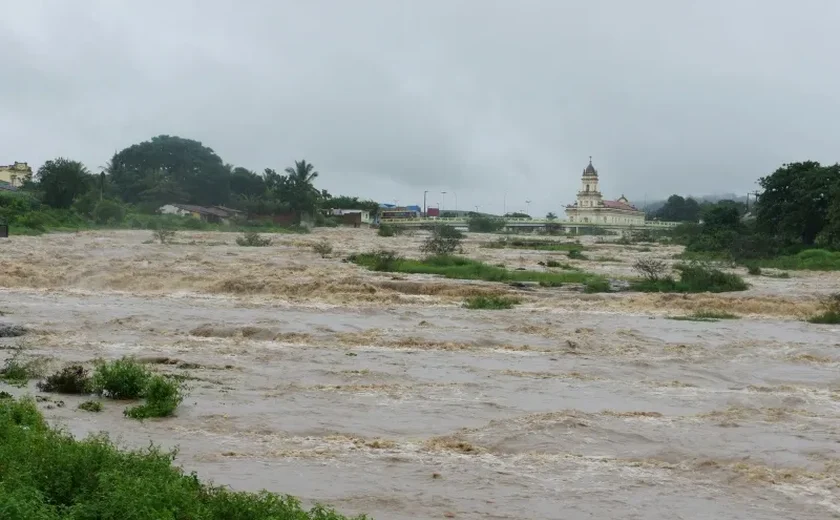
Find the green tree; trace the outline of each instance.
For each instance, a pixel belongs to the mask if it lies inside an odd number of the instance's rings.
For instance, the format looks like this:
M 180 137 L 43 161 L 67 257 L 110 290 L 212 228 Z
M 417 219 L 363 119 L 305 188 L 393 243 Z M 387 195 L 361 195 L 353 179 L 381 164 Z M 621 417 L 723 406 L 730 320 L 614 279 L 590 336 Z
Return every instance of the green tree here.
M 685 198 L 679 195 L 675 194 L 670 196 L 664 205 L 654 213 L 654 217 L 661 220 L 677 222 L 697 222 L 700 217 L 701 211 L 701 207 L 699 203 L 691 197 Z
M 46 161 L 39 169 L 37 175 L 39 189 L 42 193 L 44 202 L 51 207 L 65 209 L 70 207 L 76 198 L 84 194 L 90 189 L 93 179 L 86 167 L 80 162 L 62 158 Z
M 556 214 L 552 212 L 548 212 L 545 218 L 548 220 L 555 220 L 558 218 Z
M 233 195 L 242 195 L 250 197 L 259 196 L 264 194 L 266 190 L 266 184 L 265 179 L 256 173 L 242 167 L 237 167 L 232 169 L 230 180 L 230 190 Z
M 770 175 L 760 179 L 759 184 L 763 189 L 756 206 L 756 225 L 758 230 L 771 236 L 798 241 L 806 245 L 812 245 L 829 222 L 829 212 L 831 205 L 831 196 L 840 181 L 840 164 L 824 167 L 813 161 L 785 164 Z
M 361 200 L 357 197 L 340 196 L 325 198 L 322 204 L 325 209 L 351 209 L 368 211 L 372 215 L 378 211 L 380 205 L 376 202 L 371 200 Z
M 125 209 L 122 204 L 116 201 L 105 199 L 97 203 L 92 212 L 92 216 L 98 224 L 116 224 L 122 222 L 125 216 Z
M 287 203 L 292 211 L 296 213 L 299 220 L 304 213 L 314 213 L 318 203 L 322 198 L 322 194 L 314 187 L 313 182 L 319 175 L 312 164 L 303 160 L 295 162 L 295 166 L 284 169 L 287 175 L 281 177 L 278 193 L 280 200 Z
M 219 156 L 211 149 L 194 140 L 174 136 L 160 135 L 148 141 L 133 145 L 115 154 L 109 163 L 108 172 L 122 199 L 127 202 L 136 203 L 144 200 L 161 205 L 178 201 L 206 205 L 227 203 L 230 193 L 230 172 Z M 187 197 L 180 200 L 172 198 L 176 197 Z

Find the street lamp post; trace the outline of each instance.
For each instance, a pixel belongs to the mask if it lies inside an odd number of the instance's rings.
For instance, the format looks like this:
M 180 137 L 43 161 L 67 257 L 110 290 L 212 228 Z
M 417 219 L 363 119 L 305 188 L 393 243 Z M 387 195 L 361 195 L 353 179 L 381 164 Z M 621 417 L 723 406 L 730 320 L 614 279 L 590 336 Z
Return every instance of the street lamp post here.
M 526 200 L 526 215 L 527 213 L 530 218 L 530 203 L 533 201 L 529 200 Z
M 447 192 L 445 191 L 441 191 L 442 197 L 442 202 L 440 207 L 443 209 L 445 209 L 445 196 Z
M 424 190 L 423 209 L 423 216 L 426 217 L 427 215 L 427 211 L 426 198 L 428 191 L 427 189 L 425 192 Z

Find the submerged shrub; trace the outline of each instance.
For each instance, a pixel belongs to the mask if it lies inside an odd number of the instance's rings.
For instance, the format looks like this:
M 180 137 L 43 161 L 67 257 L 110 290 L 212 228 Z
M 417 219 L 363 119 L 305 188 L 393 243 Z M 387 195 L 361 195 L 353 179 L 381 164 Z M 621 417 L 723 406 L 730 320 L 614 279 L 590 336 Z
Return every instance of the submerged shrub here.
M 78 407 L 80 410 L 97 413 L 103 411 L 103 406 L 101 402 L 97 401 L 92 401 L 91 400 L 80 403 Z
M 426 238 L 420 249 L 422 253 L 435 256 L 444 255 L 449 255 L 457 251 L 461 244 L 464 234 L 452 226 L 446 225 L 437 225 L 432 228 L 430 236 Z
M 49 376 L 43 381 L 38 383 L 39 390 L 46 392 L 69 394 L 83 394 L 89 392 L 90 388 L 90 379 L 87 371 L 82 365 L 71 365 Z
M 236 242 L 239 246 L 248 247 L 266 247 L 271 245 L 271 239 L 266 238 L 262 238 L 260 234 L 254 231 L 247 231 L 242 236 L 237 238 Z
M 377 232 L 378 236 L 385 237 L 391 237 L 401 235 L 406 231 L 404 227 L 391 224 L 384 223 L 379 226 Z
M 322 239 L 321 241 L 313 245 L 312 248 L 315 253 L 318 254 L 323 258 L 325 258 L 330 255 L 333 251 L 333 247 L 326 239 Z
M 747 265 L 747 270 L 748 274 L 757 276 L 762 274 L 762 270 L 761 270 L 760 266 L 754 263 L 751 263 Z
M 94 393 L 119 400 L 128 399 L 137 399 L 143 397 L 145 390 L 152 375 L 147 367 L 130 358 L 124 358 L 108 362 L 100 362 L 96 368 L 92 380 L 91 387 Z
M 146 401 L 145 403 L 125 410 L 123 414 L 130 418 L 141 419 L 156 417 L 167 417 L 173 415 L 176 408 L 183 401 L 183 397 L 180 385 L 177 381 L 159 375 L 155 375 L 150 378 L 145 389 L 144 394 Z
M 169 229 L 161 228 L 153 231 L 153 238 L 160 242 L 162 244 L 166 244 L 170 242 L 176 236 L 176 231 Z
M 811 317 L 806 321 L 816 324 L 840 324 L 840 292 L 821 298 L 821 305 L 823 312 L 817 315 Z
M 568 251 L 568 257 L 571 259 L 582 260 L 586 260 L 587 258 L 582 252 L 580 249 L 572 249 Z
M 42 376 L 43 363 L 43 359 L 33 358 L 26 358 L 23 354 L 23 350 L 18 348 L 12 357 L 5 360 L 3 368 L 0 371 L 0 378 L 10 384 L 18 386 L 23 386 L 31 379 L 36 379 Z
M 463 306 L 468 309 L 502 310 L 507 309 L 511 309 L 515 305 L 521 303 L 521 298 L 501 295 L 488 296 L 478 295 L 466 299 Z
M 654 281 L 658 280 L 666 274 L 667 270 L 667 266 L 664 261 L 652 258 L 643 258 L 636 261 L 633 266 L 633 269 L 641 275 L 644 279 Z
M 711 292 L 715 293 L 747 290 L 748 285 L 739 275 L 725 272 L 701 262 L 695 262 L 688 264 L 678 264 L 673 267 L 679 274 L 679 280 L 669 277 L 655 279 L 644 279 L 630 285 L 633 290 L 645 292 L 668 292 L 691 293 Z

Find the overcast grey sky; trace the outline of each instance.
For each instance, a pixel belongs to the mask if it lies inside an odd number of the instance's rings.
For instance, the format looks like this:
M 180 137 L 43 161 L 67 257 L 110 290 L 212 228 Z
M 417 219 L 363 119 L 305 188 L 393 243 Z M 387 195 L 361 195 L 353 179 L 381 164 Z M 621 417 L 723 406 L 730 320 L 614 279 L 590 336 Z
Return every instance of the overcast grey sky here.
M 303 157 L 321 172 L 319 186 L 338 193 L 420 204 L 425 189 L 433 206 L 447 190 L 446 207 L 469 208 L 500 212 L 506 195 L 508 211 L 524 209 L 528 199 L 534 214 L 556 211 L 574 199 L 581 171 L 592 154 L 606 196 L 644 200 L 680 193 L 746 192 L 755 188 L 755 180 L 785 162 L 810 159 L 833 163 L 840 159 L 840 35 L 840 3 L 836 0 L 587 0 L 238 0 L 0 0 L 0 164 L 26 160 L 36 167 L 56 155 L 76 158 L 96 171 L 117 150 L 163 133 L 196 139 L 213 148 L 225 161 L 259 171 L 266 167 L 280 169 Z

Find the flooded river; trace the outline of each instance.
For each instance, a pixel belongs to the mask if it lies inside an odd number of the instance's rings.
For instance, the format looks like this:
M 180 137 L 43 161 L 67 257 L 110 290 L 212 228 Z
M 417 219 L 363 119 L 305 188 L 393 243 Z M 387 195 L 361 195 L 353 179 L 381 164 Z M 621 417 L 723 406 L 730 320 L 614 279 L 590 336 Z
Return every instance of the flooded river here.
M 238 248 L 233 234 L 180 232 L 173 245 L 151 244 L 149 232 L 103 232 L 13 238 L 0 244 L 0 321 L 26 326 L 32 332 L 21 338 L 0 340 L 0 346 L 23 345 L 29 354 L 47 357 L 51 366 L 131 355 L 161 361 L 154 369 L 187 377 L 189 395 L 173 418 L 138 422 L 122 417 L 123 404 L 108 402 L 100 415 L 76 410 L 81 398 L 63 397 L 66 407 L 43 406 L 47 418 L 78 435 L 106 431 L 122 445 L 178 447 L 178 463 L 206 479 L 241 490 L 266 489 L 332 505 L 344 513 L 367 513 L 377 519 L 477 519 L 840 519 L 840 326 L 811 325 L 800 319 L 816 309 L 818 295 L 840 290 L 840 277 L 832 273 L 791 273 L 792 278 L 747 277 L 752 289 L 736 295 L 584 295 L 568 288 L 519 290 L 495 284 L 368 272 L 340 260 L 347 254 L 385 247 L 416 256 L 420 236 L 379 238 L 369 230 L 344 229 L 275 237 L 271 248 Z M 600 244 L 590 240 L 591 259 L 571 263 L 591 271 L 626 277 L 635 258 L 650 255 L 671 261 L 678 247 Z M 480 247 L 491 238 L 471 235 L 465 248 L 469 256 L 513 268 L 540 269 L 536 262 L 564 254 Z M 472 311 L 460 307 L 465 295 L 507 293 L 522 295 L 524 304 L 507 311 Z M 713 322 L 678 321 L 667 318 L 702 309 L 735 312 L 742 319 Z M 324 260 L 310 250 L 321 237 L 330 241 L 336 252 Z M 37 393 L 33 384 L 27 389 L 2 388 L 13 393 Z

